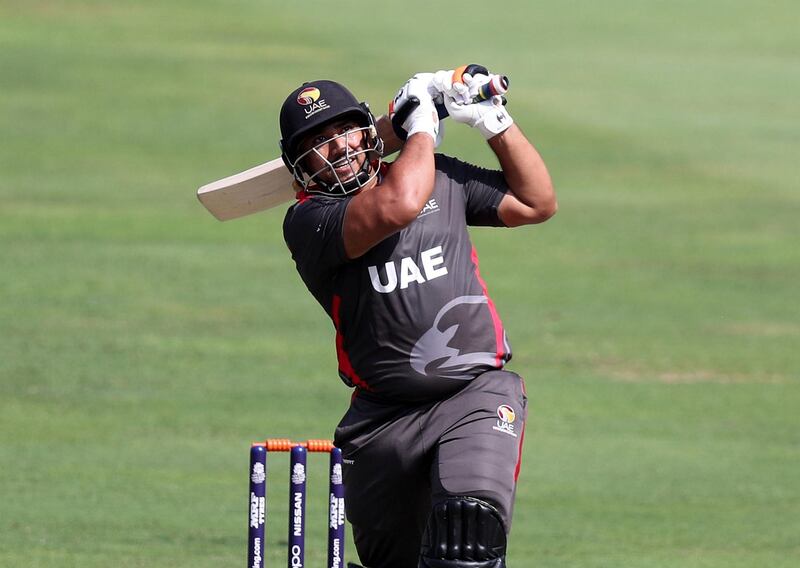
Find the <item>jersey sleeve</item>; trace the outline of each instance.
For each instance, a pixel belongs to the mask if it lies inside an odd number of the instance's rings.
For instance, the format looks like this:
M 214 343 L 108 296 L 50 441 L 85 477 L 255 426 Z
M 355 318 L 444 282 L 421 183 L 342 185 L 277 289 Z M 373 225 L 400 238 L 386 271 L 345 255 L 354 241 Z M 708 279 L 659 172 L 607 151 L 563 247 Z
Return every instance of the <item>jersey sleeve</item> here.
M 288 210 L 283 224 L 284 238 L 303 280 L 312 292 L 325 284 L 334 269 L 347 262 L 343 239 L 343 226 L 346 209 L 350 199 L 329 199 L 315 197 L 296 204 Z
M 436 154 L 436 167 L 446 173 L 454 182 L 462 187 L 464 193 L 467 224 L 471 226 L 488 226 L 501 227 L 505 226 L 498 214 L 498 207 L 509 188 L 502 171 L 487 169 L 470 164 L 448 156 Z

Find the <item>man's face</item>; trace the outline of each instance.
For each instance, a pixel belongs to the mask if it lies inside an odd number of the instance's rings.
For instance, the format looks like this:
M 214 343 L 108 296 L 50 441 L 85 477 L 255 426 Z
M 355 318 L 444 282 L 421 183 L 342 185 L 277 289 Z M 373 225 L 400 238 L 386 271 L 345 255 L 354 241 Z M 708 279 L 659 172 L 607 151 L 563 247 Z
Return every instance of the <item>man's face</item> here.
M 356 153 L 364 150 L 365 146 L 364 142 L 365 134 L 358 123 L 350 118 L 331 123 L 312 133 L 304 139 L 300 146 L 300 154 L 312 150 L 304 159 L 305 169 L 312 174 L 319 171 L 316 178 L 327 183 L 346 182 L 355 177 L 367 158 L 366 152 Z M 328 162 L 334 166 L 335 175 L 328 166 Z

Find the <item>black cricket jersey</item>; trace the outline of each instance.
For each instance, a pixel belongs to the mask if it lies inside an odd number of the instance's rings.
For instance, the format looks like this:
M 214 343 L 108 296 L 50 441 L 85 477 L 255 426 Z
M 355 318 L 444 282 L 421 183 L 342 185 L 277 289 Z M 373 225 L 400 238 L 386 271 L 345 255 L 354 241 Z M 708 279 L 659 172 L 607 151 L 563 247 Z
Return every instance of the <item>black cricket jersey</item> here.
M 349 385 L 359 388 L 359 395 L 389 402 L 418 402 L 439 400 L 461 389 L 468 381 L 489 370 L 502 368 L 512 355 L 503 326 L 479 272 L 477 255 L 468 235 L 467 226 L 503 226 L 496 210 L 508 187 L 501 172 L 480 168 L 437 153 L 434 189 L 428 202 L 413 223 L 382 241 L 356 260 L 347 260 L 342 237 L 345 212 L 352 197 L 336 198 L 319 195 L 304 195 L 287 212 L 284 222 L 284 236 L 303 282 L 333 320 L 340 377 Z

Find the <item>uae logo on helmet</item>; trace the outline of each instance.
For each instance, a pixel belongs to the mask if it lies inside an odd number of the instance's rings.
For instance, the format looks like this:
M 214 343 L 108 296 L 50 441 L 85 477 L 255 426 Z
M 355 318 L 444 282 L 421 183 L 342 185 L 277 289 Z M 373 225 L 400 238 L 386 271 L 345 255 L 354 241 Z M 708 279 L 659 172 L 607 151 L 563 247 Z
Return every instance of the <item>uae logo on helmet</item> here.
M 318 88 L 314 87 L 307 87 L 298 93 L 297 100 L 298 104 L 303 105 L 310 105 L 318 100 L 320 96 L 320 92 Z
M 508 405 L 504 404 L 497 407 L 497 413 L 498 419 L 493 427 L 494 430 L 516 437 L 515 427 L 514 423 L 516 419 L 516 414 L 513 408 Z

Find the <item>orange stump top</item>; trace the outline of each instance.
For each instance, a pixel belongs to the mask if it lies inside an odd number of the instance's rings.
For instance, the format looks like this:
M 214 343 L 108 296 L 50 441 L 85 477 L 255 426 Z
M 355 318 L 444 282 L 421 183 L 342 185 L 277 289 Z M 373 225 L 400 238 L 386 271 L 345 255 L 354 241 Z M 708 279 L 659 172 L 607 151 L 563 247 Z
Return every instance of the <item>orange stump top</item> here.
M 333 441 L 327 440 L 322 440 L 316 439 L 303 442 L 296 442 L 289 439 L 268 439 L 262 442 L 254 442 L 252 446 L 259 446 L 264 447 L 267 451 L 288 452 L 294 447 L 304 447 L 309 452 L 330 452 L 334 447 Z

